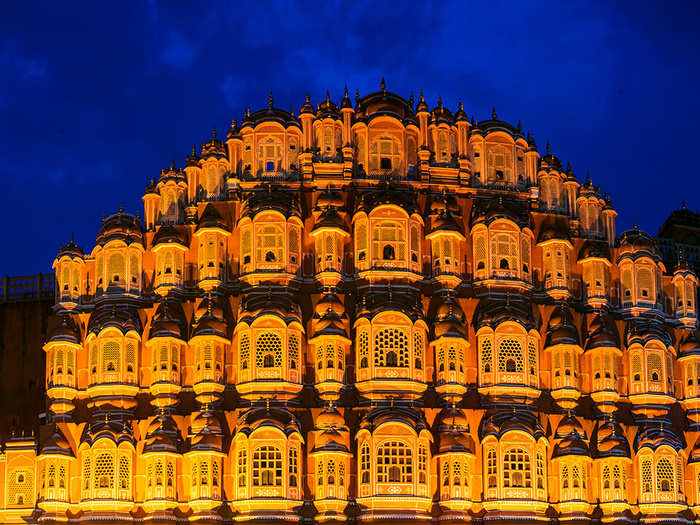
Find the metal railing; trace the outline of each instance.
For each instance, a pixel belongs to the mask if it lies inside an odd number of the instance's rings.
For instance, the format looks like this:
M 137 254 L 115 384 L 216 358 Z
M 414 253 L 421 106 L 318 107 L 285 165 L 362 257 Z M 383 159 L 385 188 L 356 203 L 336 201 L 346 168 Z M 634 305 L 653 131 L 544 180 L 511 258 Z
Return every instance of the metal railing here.
M 3 303 L 12 302 L 29 301 L 54 300 L 55 296 L 55 276 L 52 274 L 39 274 L 27 276 L 7 277 L 0 279 L 0 299 Z

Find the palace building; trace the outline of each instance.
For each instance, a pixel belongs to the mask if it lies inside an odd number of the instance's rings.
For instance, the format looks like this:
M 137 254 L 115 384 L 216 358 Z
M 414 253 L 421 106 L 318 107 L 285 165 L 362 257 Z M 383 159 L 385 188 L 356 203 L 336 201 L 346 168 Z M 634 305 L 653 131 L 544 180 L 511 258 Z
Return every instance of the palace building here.
M 314 107 L 308 96 L 297 114 L 269 105 L 233 122 L 224 139 L 215 134 L 187 157 L 182 168 L 174 163 L 145 187 L 143 217 L 120 211 L 102 220 L 94 245 L 84 250 L 71 240 L 55 258 L 56 300 L 43 343 L 46 408 L 33 432 L 16 432 L 0 452 L 0 523 L 161 524 L 258 522 L 353 523 L 697 523 L 700 515 L 700 341 L 696 335 L 698 277 L 686 259 L 667 267 L 654 239 L 637 228 L 617 235 L 612 201 L 588 178 L 583 182 L 549 150 L 540 153 L 531 134 L 492 115 L 482 122 L 468 117 L 460 101 L 457 111 L 390 93 L 382 80 L 379 92 L 335 102 L 328 96 Z

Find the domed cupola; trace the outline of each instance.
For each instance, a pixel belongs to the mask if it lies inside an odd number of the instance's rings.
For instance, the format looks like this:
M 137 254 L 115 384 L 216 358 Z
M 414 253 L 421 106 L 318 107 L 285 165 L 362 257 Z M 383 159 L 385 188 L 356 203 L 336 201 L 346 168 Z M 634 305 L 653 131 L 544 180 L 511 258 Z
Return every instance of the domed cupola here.
M 700 438 L 698 438 L 688 455 L 687 466 L 688 464 L 687 473 L 689 476 L 689 480 L 692 480 L 692 490 L 687 492 L 691 494 L 698 494 L 700 491 Z M 689 498 L 690 502 L 692 502 L 692 508 L 696 513 L 700 503 L 698 496 Z
M 236 364 L 231 371 L 238 393 L 245 398 L 250 400 L 271 397 L 290 399 L 301 391 L 301 372 L 304 368 L 302 346 L 304 339 L 304 331 L 297 302 L 287 289 L 276 289 L 270 287 L 266 290 L 257 291 L 243 297 L 233 338 L 233 353 Z
M 558 498 L 560 511 L 564 516 L 575 514 L 587 514 L 591 510 L 590 495 L 591 460 L 585 432 L 574 416 L 567 415 L 560 422 L 554 437 L 555 444 L 552 455 L 552 470 L 556 473 Z
M 356 317 L 353 327 L 355 332 L 356 346 L 356 387 L 362 395 L 372 399 L 384 399 L 395 398 L 414 399 L 421 396 L 427 387 L 426 366 L 427 325 L 423 317 L 422 306 L 418 304 L 413 289 L 405 287 L 392 287 L 390 282 L 383 291 L 364 297 L 361 302 L 361 310 Z
M 83 432 L 80 443 L 88 443 L 91 447 L 101 439 L 107 439 L 117 444 L 124 442 L 130 443 L 134 447 L 136 442 L 130 422 L 120 419 L 118 420 L 106 413 L 102 417 L 98 416 L 90 423 L 86 426 Z
M 316 114 L 316 118 L 320 119 L 327 118 L 332 118 L 337 119 L 340 115 L 338 109 L 338 105 L 331 101 L 329 92 L 327 89 L 326 93 L 325 100 L 318 104 Z
M 255 407 L 243 412 L 239 418 L 233 437 L 230 454 L 234 459 L 233 465 L 235 469 L 233 508 L 243 515 L 253 515 L 257 518 L 290 519 L 293 514 L 293 509 L 301 503 L 301 481 L 305 471 L 302 459 L 301 448 L 304 442 L 296 417 L 286 409 L 270 407 L 268 398 L 265 407 Z
M 544 348 L 545 352 L 551 353 L 551 390 L 552 396 L 562 409 L 569 410 L 575 408 L 581 392 L 579 360 L 583 351 L 581 345 L 578 330 L 574 324 L 569 308 L 562 302 L 552 313 L 548 325 Z
M 432 462 L 430 457 L 432 437 L 422 413 L 406 407 L 386 406 L 372 410 L 361 422 L 357 433 L 358 453 L 358 502 L 361 506 L 363 517 L 368 518 L 370 513 L 381 516 L 390 515 L 398 511 L 416 516 L 423 517 L 428 514 L 432 501 L 429 489 Z M 402 495 L 411 497 L 412 504 L 410 510 L 406 508 L 405 499 L 396 497 L 396 488 L 400 489 Z
M 640 426 L 633 443 L 633 448 L 635 452 L 636 470 L 638 474 L 638 489 L 639 505 L 641 512 L 651 515 L 660 520 L 664 518 L 682 511 L 688 507 L 684 497 L 684 466 L 686 462 L 685 441 L 682 434 L 677 434 L 670 421 L 662 419 Z
M 232 139 L 236 138 L 240 138 L 240 129 L 239 127 L 236 119 L 233 119 L 230 127 L 227 133 L 227 142 Z
M 189 246 L 185 237 L 184 233 L 174 226 L 170 224 L 165 224 L 158 229 L 152 240 L 152 248 L 161 245 L 176 244 L 186 248 Z
M 52 433 L 41 446 L 40 451 L 40 456 L 62 456 L 68 458 L 74 458 L 75 455 L 71 446 L 62 431 L 58 424 L 54 424 Z
M 700 344 L 695 330 L 691 330 L 683 342 L 679 345 L 678 363 L 680 367 L 683 389 L 681 404 L 685 410 L 687 415 L 691 422 L 691 428 L 700 430 Z
M 455 122 L 467 122 L 470 120 L 469 119 L 464 109 L 461 98 L 460 100 L 459 98 L 458 104 L 458 108 L 454 115 Z
M 600 308 L 607 305 L 609 300 L 611 256 L 609 245 L 605 241 L 599 240 L 589 239 L 585 241 L 578 254 L 578 264 L 582 265 L 584 290 L 587 303 L 594 308 Z
M 108 294 L 113 295 L 139 295 L 141 291 L 142 277 L 142 259 L 144 250 L 142 228 L 140 219 L 124 212 L 122 207 L 120 212 L 105 219 L 96 240 L 97 244 L 92 253 L 95 260 L 96 286 L 96 295 Z
M 485 199 L 474 203 L 471 214 L 471 232 L 473 251 L 474 279 L 477 284 L 489 288 L 511 288 L 521 292 L 531 288 L 532 276 L 532 248 L 534 236 L 531 229 L 527 211 L 521 204 L 506 200 L 500 197 L 496 199 Z
M 170 415 L 161 409 L 160 413 L 151 421 L 146 432 L 142 456 L 145 463 L 146 479 L 145 509 L 149 512 L 163 511 L 172 512 L 177 503 L 177 482 L 178 474 L 182 467 L 181 451 L 182 441 L 178 427 Z
M 213 128 L 212 133 L 212 138 L 202 144 L 201 155 L 202 160 L 207 160 L 211 158 L 222 159 L 226 157 L 226 149 L 224 143 L 217 138 L 216 128 Z
M 181 390 L 181 365 L 187 345 L 187 323 L 179 303 L 165 298 L 157 308 L 150 326 L 149 335 L 146 346 L 150 351 L 150 365 L 149 370 L 150 380 L 146 379 L 147 384 L 150 384 L 150 392 L 153 396 L 152 404 L 157 407 L 164 407 L 176 404 Z
M 178 183 L 186 181 L 185 173 L 180 169 L 176 168 L 174 159 L 170 167 L 166 169 L 162 169 L 159 176 L 159 182 L 158 187 L 162 184 L 164 185 L 170 182 Z
M 478 434 L 482 446 L 484 462 L 484 487 L 483 504 L 487 512 L 494 513 L 505 509 L 526 514 L 530 516 L 544 516 L 548 503 L 547 479 L 545 473 L 545 459 L 547 455 L 548 441 L 536 415 L 529 410 L 518 409 L 514 404 L 511 411 L 506 408 L 492 409 L 485 412 L 481 421 Z M 514 497 L 528 499 L 528 510 L 512 501 Z
M 477 307 L 474 319 L 478 348 L 479 362 L 478 384 L 480 393 L 493 399 L 516 400 L 530 402 L 540 396 L 539 378 L 541 340 L 536 327 L 530 303 L 519 297 L 513 300 L 507 295 L 505 301 L 492 298 L 483 298 Z
M 455 513 L 460 513 L 468 510 L 474 502 L 473 491 L 479 487 L 473 482 L 474 462 L 476 451 L 476 447 L 470 432 L 469 422 L 464 412 L 460 409 L 453 407 L 442 411 L 440 418 L 440 423 L 438 427 L 439 452 L 436 457 L 437 461 L 440 491 L 440 504 Z
M 425 238 L 431 242 L 431 247 L 433 274 L 437 280 L 447 287 L 454 288 L 461 282 L 462 274 L 463 247 L 466 240 L 464 233 L 460 208 L 454 196 L 443 193 L 442 195 L 436 197 L 431 201 L 429 214 L 430 220 L 430 229 Z
M 454 117 L 451 111 L 444 106 L 443 105 L 441 97 L 438 97 L 438 104 L 431 112 L 431 124 L 436 126 L 443 123 L 447 124 L 448 126 L 454 124 Z
M 599 426 L 592 440 L 593 457 L 596 459 L 617 458 L 623 458 L 628 459 L 631 457 L 629 443 L 623 432 L 622 427 L 610 417 L 606 421 Z
M 321 398 L 325 400 L 334 400 L 338 398 L 344 385 L 346 359 L 350 352 L 351 341 L 348 336 L 347 319 L 344 306 L 336 294 L 329 290 L 316 305 L 312 321 L 313 333 L 308 342 L 311 348 L 315 348 L 314 357 L 314 366 L 316 377 L 315 385 Z
M 620 344 L 620 337 L 615 323 L 610 314 L 602 309 L 595 314 L 588 327 L 584 345 L 585 353 L 585 358 L 589 364 L 591 371 L 591 397 L 599 411 L 609 414 L 616 410 L 616 404 L 620 396 L 618 381 L 618 372 L 621 368 L 623 355 Z
M 350 451 L 350 440 L 349 431 L 342 416 L 331 402 L 316 418 L 315 427 L 311 434 L 313 442 L 309 452 L 309 470 L 315 473 L 310 478 L 313 484 L 314 504 L 319 512 L 319 521 L 334 519 L 343 522 L 346 518 L 343 512 L 347 504 L 348 490 L 352 455 Z
M 224 360 L 225 350 L 230 341 L 228 337 L 228 324 L 225 319 L 223 311 L 216 300 L 210 292 L 200 303 L 195 313 L 189 344 L 193 348 L 195 358 L 193 387 L 198 401 L 202 403 L 211 403 L 220 398 L 224 389 Z
M 60 323 L 53 327 L 43 348 L 46 354 L 47 396 L 51 412 L 56 416 L 63 417 L 74 409 L 74 400 L 77 394 L 77 357 L 82 349 L 80 332 L 69 314 L 65 313 L 60 317 Z
M 674 293 L 674 302 L 676 318 L 680 320 L 683 325 L 690 328 L 695 328 L 697 323 L 697 298 L 698 278 L 694 271 L 689 264 L 686 257 L 681 253 L 678 258 L 678 262 L 673 272 L 672 282 Z
M 553 223 L 542 230 L 536 246 L 541 249 L 543 261 L 544 290 L 555 300 L 567 299 L 571 293 L 571 257 L 573 245 L 567 231 L 562 223 Z
M 161 453 L 178 454 L 182 445 L 182 441 L 179 430 L 176 424 L 169 413 L 162 411 L 152 420 L 147 429 L 143 451 L 144 456 L 151 454 Z
M 72 448 L 58 425 L 54 424 L 52 433 L 48 439 L 42 443 L 37 461 L 37 472 L 41 472 L 40 485 L 37 483 L 39 495 L 38 506 L 47 515 L 66 512 L 69 506 L 70 499 L 69 497 L 71 481 L 71 467 L 75 462 L 75 455 Z
M 637 229 L 635 224 L 635 229 L 624 232 L 618 240 L 618 253 L 617 262 L 620 272 L 622 307 L 634 313 L 661 308 L 661 290 L 657 289 L 663 267 L 652 237 Z
M 465 360 L 470 348 L 467 335 L 466 317 L 457 300 L 453 297 L 453 293 L 449 292 L 441 301 L 435 312 L 432 325 L 434 329 L 434 336 L 430 344 L 435 360 L 435 365 L 437 373 L 437 381 L 436 390 L 449 402 L 458 402 L 466 391 L 466 375 Z
M 62 308 L 70 310 L 76 306 L 80 301 L 81 296 L 85 294 L 86 290 L 83 281 L 83 272 L 85 265 L 84 256 L 83 252 L 71 236 L 71 240 L 61 248 L 53 263 L 53 269 L 55 270 L 56 286 L 56 301 Z
M 190 486 L 190 505 L 194 511 L 202 516 L 211 515 L 212 510 L 220 505 L 223 492 L 223 463 L 226 456 L 222 451 L 223 432 L 219 420 L 209 409 L 209 405 L 205 404 L 201 412 L 192 418 L 186 442 L 186 451 L 184 455 L 184 471 L 186 475 L 192 474 L 185 486 Z

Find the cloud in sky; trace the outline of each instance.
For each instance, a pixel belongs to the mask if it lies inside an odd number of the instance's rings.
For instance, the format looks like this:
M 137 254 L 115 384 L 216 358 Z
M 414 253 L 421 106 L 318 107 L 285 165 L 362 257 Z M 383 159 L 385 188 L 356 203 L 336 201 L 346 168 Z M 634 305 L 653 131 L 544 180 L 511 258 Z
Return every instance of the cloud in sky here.
M 541 148 L 549 138 L 555 153 L 571 164 L 581 180 L 589 170 L 594 182 L 610 193 L 620 214 L 618 230 L 629 227 L 637 214 L 640 226 L 654 233 L 669 211 L 679 206 L 682 195 L 700 194 L 700 179 L 694 175 L 695 128 L 700 117 L 696 96 L 700 78 L 696 65 L 700 39 L 696 26 L 700 4 L 681 4 L 588 2 L 488 3 L 445 2 L 303 1 L 274 0 L 232 4 L 159 2 L 150 0 L 145 3 L 97 4 L 19 3 L 4 5 L 0 25 L 0 71 L 7 73 L 0 83 L 0 178 L 8 181 L 5 213 L 23 219 L 3 234 L 14 256 L 4 257 L 0 275 L 48 271 L 56 246 L 67 240 L 73 230 L 89 252 L 102 214 L 116 211 L 122 201 L 133 212 L 140 208 L 144 186 L 175 158 L 180 166 L 193 145 L 207 140 L 214 125 L 223 131 L 246 110 L 265 107 L 270 90 L 278 107 L 299 109 L 308 90 L 315 104 L 325 96 L 326 88 L 337 102 L 346 82 L 352 94 L 376 91 L 383 76 L 389 89 L 406 97 L 422 89 L 431 108 L 441 95 L 444 104 L 454 110 L 460 97 L 468 113 L 483 120 L 495 105 L 500 116 L 533 132 Z M 36 238 L 56 240 L 37 244 Z

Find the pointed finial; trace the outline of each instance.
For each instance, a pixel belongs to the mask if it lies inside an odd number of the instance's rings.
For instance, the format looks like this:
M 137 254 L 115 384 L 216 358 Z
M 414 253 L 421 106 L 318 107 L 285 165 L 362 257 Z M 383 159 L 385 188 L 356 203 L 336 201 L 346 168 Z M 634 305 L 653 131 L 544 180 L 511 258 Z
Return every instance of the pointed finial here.
M 109 423 L 109 413 L 107 412 L 106 411 L 105 416 L 104 423 L 107 424 Z
M 356 92 L 355 97 L 356 105 L 359 105 L 360 100 L 359 89 L 356 88 Z
M 274 103 L 273 96 L 272 92 L 269 93 L 268 104 L 268 108 L 271 109 L 273 108 Z
M 389 281 L 388 286 L 388 297 L 390 304 L 392 301 L 393 294 L 392 291 L 391 284 Z
M 492 120 L 498 120 L 497 114 L 494 106 L 492 109 Z
M 196 156 L 196 146 L 197 148 L 196 144 L 193 144 L 192 153 L 193 156 Z
M 572 167 L 570 163 L 570 162 L 567 161 L 567 165 L 566 170 L 567 172 L 571 172 L 572 171 Z
M 414 96 L 413 91 L 411 91 L 409 99 L 409 104 L 411 108 L 412 109 L 413 109 L 414 103 Z
M 425 101 L 422 87 L 420 90 L 420 98 L 419 102 L 424 103 Z
M 591 182 L 590 172 L 588 171 L 587 170 L 586 175 L 585 184 L 590 184 Z
M 347 98 L 348 96 L 348 91 L 347 84 L 345 84 L 344 89 L 344 97 Z
M 633 224 L 633 228 L 635 231 L 639 229 L 638 226 L 637 220 L 635 219 Z
M 246 107 L 245 113 L 245 117 L 248 118 L 249 118 L 251 114 L 250 109 L 249 107 Z
M 217 128 L 213 127 L 212 132 L 212 139 L 216 139 L 217 137 L 216 133 L 216 129 Z
M 471 116 L 470 123 L 473 128 L 475 125 L 475 119 L 473 113 Z
M 686 210 L 686 201 L 684 200 L 683 199 L 681 209 L 684 210 Z
M 270 399 L 268 398 L 267 397 L 265 401 L 266 403 L 266 411 L 269 412 L 270 408 Z
M 295 117 L 295 112 L 294 107 L 295 106 L 291 105 L 290 110 L 290 115 L 293 117 Z
M 546 153 L 549 154 L 550 152 L 550 143 L 548 139 L 546 142 Z
M 390 404 L 391 408 L 394 408 L 394 399 L 396 399 L 392 396 L 390 399 Z
M 211 291 L 208 292 L 207 311 L 210 316 L 211 316 L 212 310 L 212 295 Z
M 520 120 L 518 120 L 517 127 L 518 128 L 516 128 L 518 132 L 521 132 L 522 130 L 522 125 Z
M 443 107 L 441 96 L 439 96 L 438 99 L 438 106 L 441 110 Z
M 458 109 L 459 111 L 463 111 L 463 104 L 461 98 L 459 98 L 458 103 Z
M 384 77 L 382 77 L 380 85 L 380 90 L 381 88 L 382 92 L 386 93 L 386 85 Z
M 330 96 L 328 88 L 326 91 L 326 101 L 327 103 L 330 102 Z
M 124 208 L 123 203 L 121 204 L 120 205 L 119 213 L 123 213 L 124 212 Z

